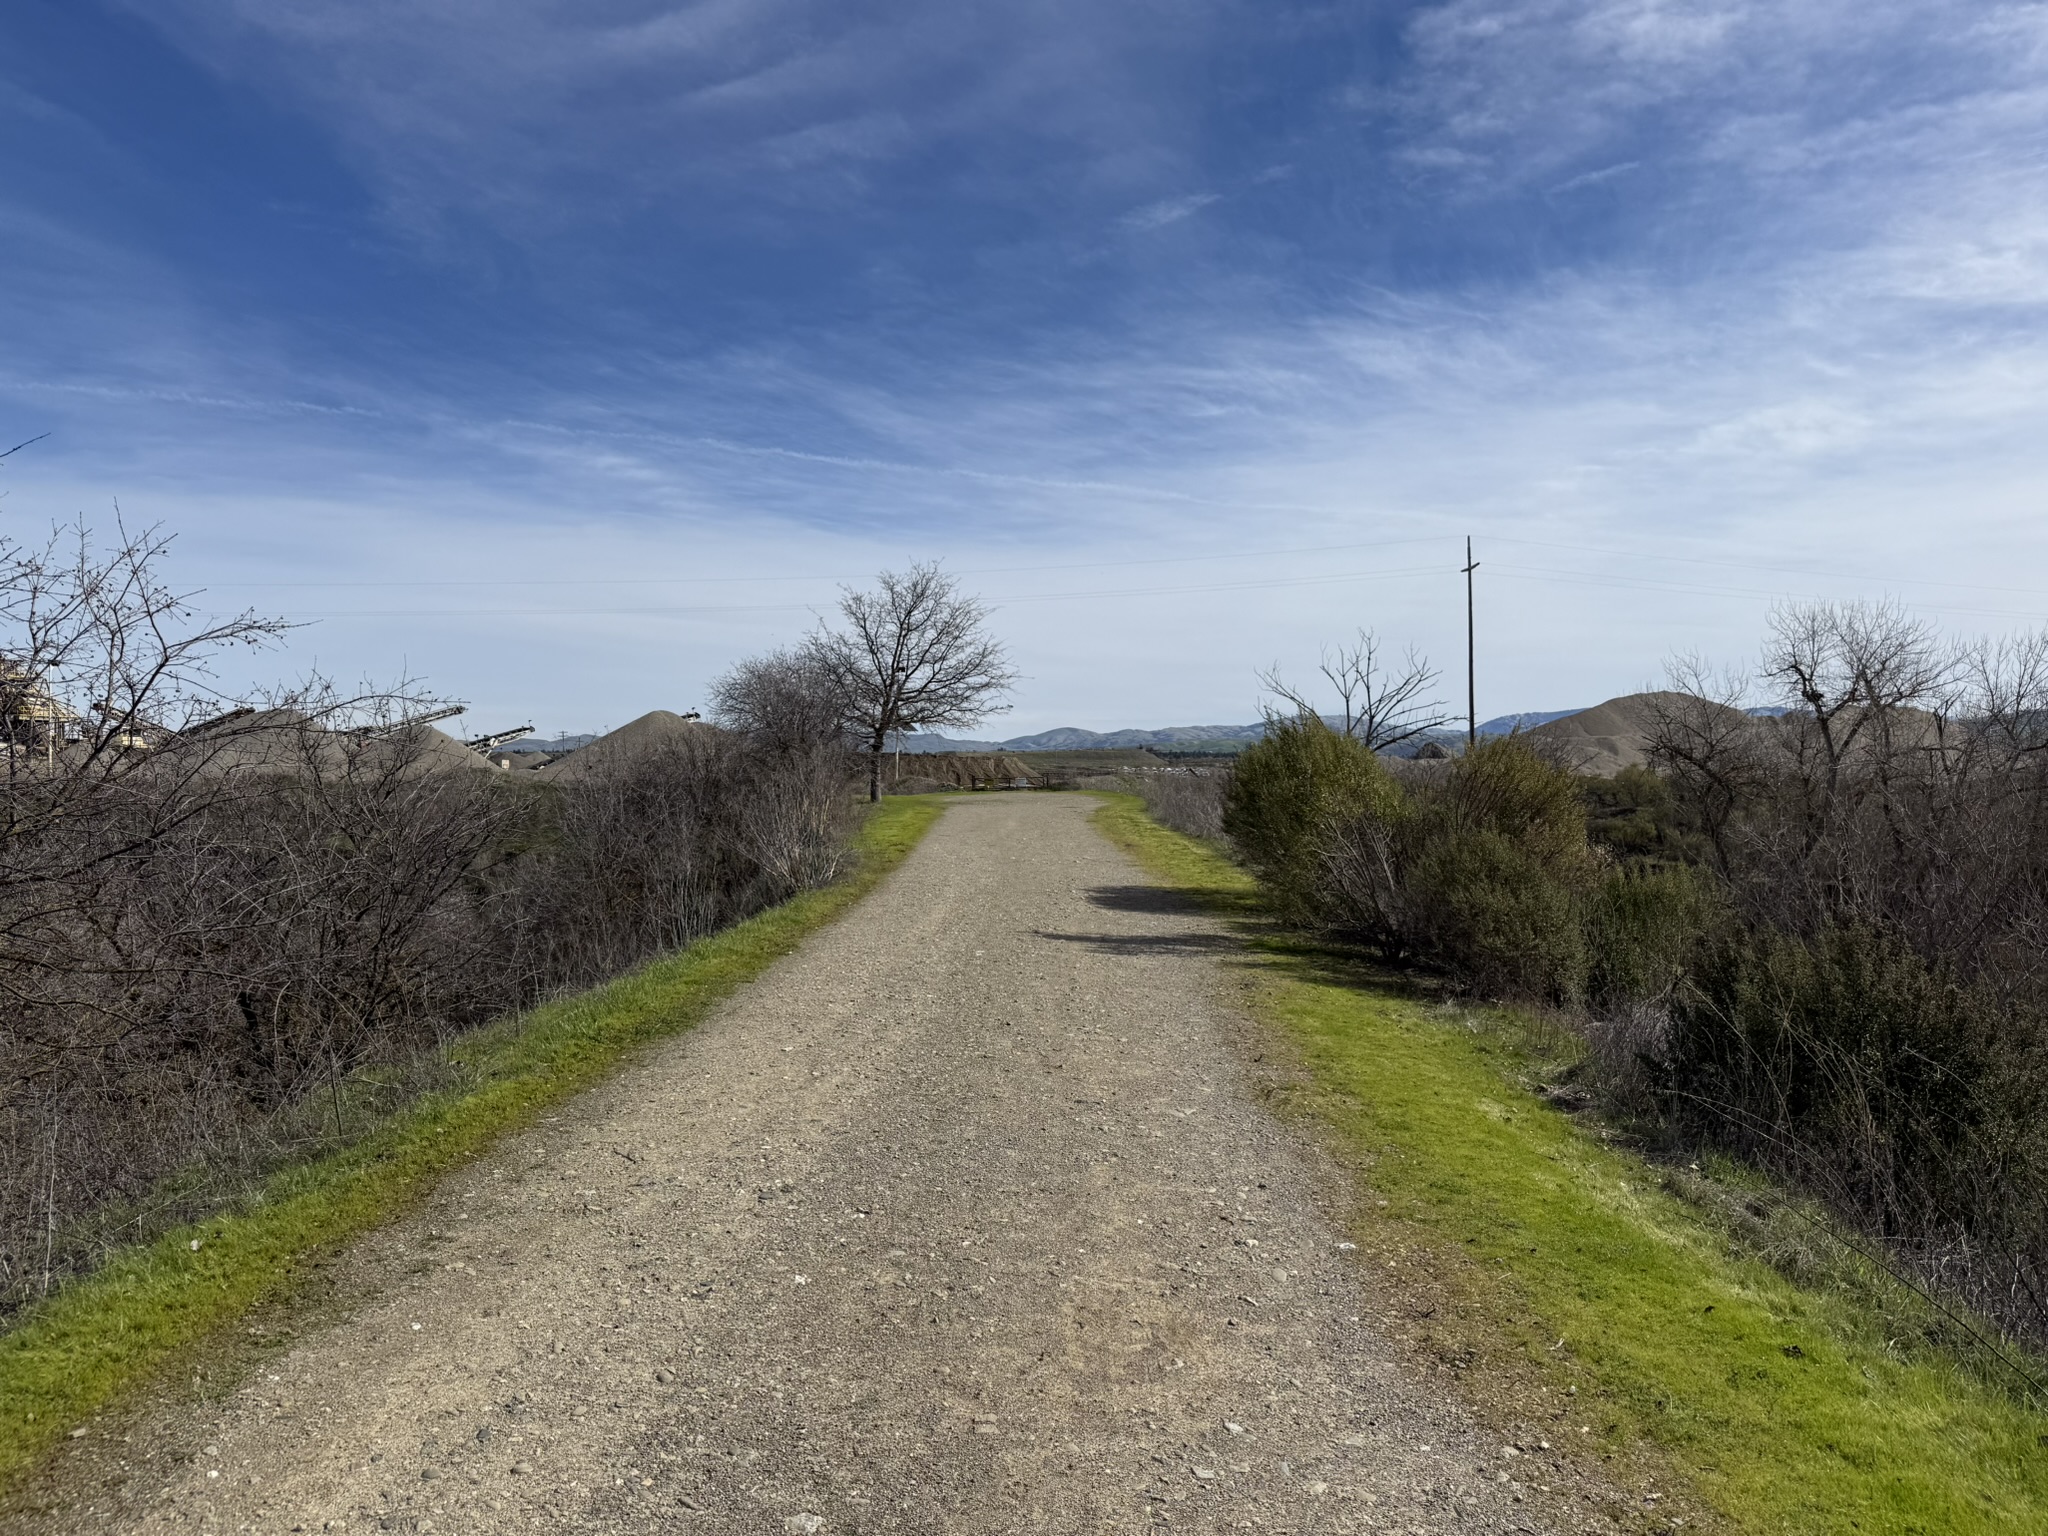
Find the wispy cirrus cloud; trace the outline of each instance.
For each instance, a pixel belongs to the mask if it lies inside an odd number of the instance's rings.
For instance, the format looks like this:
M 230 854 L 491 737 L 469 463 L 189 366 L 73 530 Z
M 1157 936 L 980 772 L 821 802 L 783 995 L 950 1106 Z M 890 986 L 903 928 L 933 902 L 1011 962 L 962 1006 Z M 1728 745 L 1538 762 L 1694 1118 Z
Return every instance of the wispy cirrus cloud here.
M 1222 194 L 1211 192 L 1198 192 L 1163 199 L 1147 204 L 1124 215 L 1119 222 L 1127 229 L 1140 232 L 1154 230 L 1188 219 L 1220 200 Z

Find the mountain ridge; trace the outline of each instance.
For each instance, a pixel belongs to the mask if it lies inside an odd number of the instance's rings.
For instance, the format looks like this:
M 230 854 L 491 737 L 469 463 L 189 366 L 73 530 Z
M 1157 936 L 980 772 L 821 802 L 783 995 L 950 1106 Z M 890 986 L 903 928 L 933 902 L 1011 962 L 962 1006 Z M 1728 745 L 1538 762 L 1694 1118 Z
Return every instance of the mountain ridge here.
M 1179 726 L 1150 729 L 1128 728 L 1101 733 L 1077 727 L 1064 727 L 1003 740 L 955 739 L 934 732 L 901 736 L 899 749 L 908 753 L 969 753 L 1104 750 L 1205 743 L 1249 742 L 1261 739 L 1267 730 L 1264 721 L 1252 724 Z M 1500 715 L 1479 724 L 1479 735 L 1502 735 L 1582 714 L 1594 705 L 1577 709 Z M 1447 739 L 1464 736 L 1463 730 L 1446 726 L 1431 734 Z

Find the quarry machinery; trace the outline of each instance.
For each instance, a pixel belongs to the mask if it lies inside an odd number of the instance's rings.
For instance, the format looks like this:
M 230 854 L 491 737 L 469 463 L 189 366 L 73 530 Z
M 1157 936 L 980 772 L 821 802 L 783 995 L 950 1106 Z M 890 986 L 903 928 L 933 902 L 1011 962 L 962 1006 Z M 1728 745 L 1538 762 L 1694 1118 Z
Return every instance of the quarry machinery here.
M 349 733 L 365 739 L 373 739 L 394 734 L 413 727 L 428 725 L 463 714 L 467 709 L 467 705 L 453 704 L 390 723 L 352 727 Z
M 9 755 L 38 756 L 53 764 L 60 745 L 81 738 L 84 729 L 79 717 L 39 683 L 36 678 L 16 663 L 0 658 L 0 745 Z
M 534 728 L 530 725 L 465 740 L 464 745 L 470 749 L 487 756 L 492 750 L 531 734 Z

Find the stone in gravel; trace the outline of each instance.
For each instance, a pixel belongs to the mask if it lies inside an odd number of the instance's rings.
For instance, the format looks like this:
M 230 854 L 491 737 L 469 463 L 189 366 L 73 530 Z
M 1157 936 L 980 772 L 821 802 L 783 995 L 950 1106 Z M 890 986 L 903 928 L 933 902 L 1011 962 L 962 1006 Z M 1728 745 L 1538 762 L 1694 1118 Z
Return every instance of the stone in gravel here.
M 524 1475 L 531 1474 L 534 1469 L 532 1464 L 524 1459 L 514 1463 L 510 1470 L 514 1475 Z
M 784 1523 L 785 1531 L 794 1536 L 812 1536 L 823 1529 L 825 1523 L 823 1517 L 813 1513 L 804 1512 L 789 1516 Z

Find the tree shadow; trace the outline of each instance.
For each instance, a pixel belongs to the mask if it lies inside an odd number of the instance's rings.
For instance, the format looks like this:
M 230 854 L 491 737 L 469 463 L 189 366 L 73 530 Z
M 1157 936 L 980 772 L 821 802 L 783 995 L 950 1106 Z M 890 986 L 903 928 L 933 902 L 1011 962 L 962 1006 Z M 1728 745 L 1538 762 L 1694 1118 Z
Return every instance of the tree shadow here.
M 1302 931 L 1280 921 L 1262 894 L 1231 889 L 1150 885 L 1117 885 L 1093 887 L 1083 894 L 1091 905 L 1109 911 L 1165 916 L 1205 916 L 1222 921 L 1222 929 L 1192 934 L 1088 934 L 1034 930 L 1035 936 L 1061 942 L 1089 945 L 1106 954 L 1238 954 L 1245 962 L 1278 963 L 1300 980 L 1391 993 L 1416 1002 L 1439 1002 L 1454 991 L 1445 978 L 1416 966 L 1391 962 L 1340 935 Z
M 1145 885 L 1119 885 L 1093 888 L 1084 894 L 1090 904 L 1107 910 L 1156 915 L 1198 915 L 1204 910 L 1201 904 L 1186 892 L 1169 887 Z
M 1208 954 L 1235 951 L 1242 948 L 1241 941 L 1227 933 L 1147 934 L 1066 933 L 1035 929 L 1033 935 L 1041 939 L 1087 946 L 1101 953 L 1130 955 L 1199 953 Z

